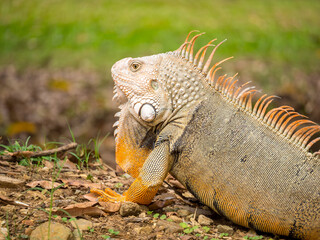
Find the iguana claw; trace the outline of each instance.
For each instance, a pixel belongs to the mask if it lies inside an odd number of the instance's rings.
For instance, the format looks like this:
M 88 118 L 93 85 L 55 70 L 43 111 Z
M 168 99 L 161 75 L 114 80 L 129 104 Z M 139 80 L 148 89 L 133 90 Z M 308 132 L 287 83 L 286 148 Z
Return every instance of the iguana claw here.
M 94 188 L 90 190 L 90 192 L 98 194 L 100 197 L 99 196 L 98 201 L 105 202 L 124 202 L 125 200 L 125 195 L 121 195 L 117 193 L 109 188 L 106 188 L 105 191 Z

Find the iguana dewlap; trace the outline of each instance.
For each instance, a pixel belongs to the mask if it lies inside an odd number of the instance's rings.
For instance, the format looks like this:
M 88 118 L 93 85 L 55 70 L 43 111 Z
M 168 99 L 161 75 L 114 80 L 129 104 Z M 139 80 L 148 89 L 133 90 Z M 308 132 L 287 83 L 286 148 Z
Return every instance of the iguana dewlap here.
M 288 106 L 284 106 L 268 110 L 273 97 L 264 95 L 253 105 L 252 98 L 256 91 L 251 87 L 244 86 L 236 87 L 234 77 L 216 76 L 217 67 L 222 61 L 210 66 L 217 44 L 206 61 L 204 55 L 214 40 L 208 43 L 194 55 L 193 50 L 195 41 L 201 34 L 195 36 L 189 40 L 189 34 L 184 44 L 176 51 L 140 58 L 128 58 L 118 61 L 112 68 L 112 73 L 115 84 L 115 98 L 119 101 L 121 110 L 116 132 L 116 159 L 118 164 L 136 179 L 124 195 L 120 195 L 107 188 L 105 192 L 96 189 L 103 201 L 129 201 L 145 204 L 149 204 L 169 172 L 202 202 L 218 213 L 240 225 L 262 231 L 303 239 L 320 239 L 320 151 L 316 150 L 312 153 L 310 149 L 319 139 L 320 126 L 306 119 Z

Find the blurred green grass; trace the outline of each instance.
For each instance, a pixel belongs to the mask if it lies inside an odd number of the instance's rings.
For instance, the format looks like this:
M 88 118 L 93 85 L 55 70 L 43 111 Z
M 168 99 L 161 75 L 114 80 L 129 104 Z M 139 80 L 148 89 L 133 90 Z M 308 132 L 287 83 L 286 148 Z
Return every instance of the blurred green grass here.
M 256 59 L 269 67 L 258 76 L 263 85 L 268 88 L 268 79 L 273 78 L 286 68 L 295 69 L 310 74 L 319 71 L 320 47 L 320 0 L 270 0 L 266 1 L 248 0 L 179 1 L 163 0 L 147 1 L 85 0 L 70 0 L 66 1 L 58 0 L 3 0 L 0 4 L 0 66 L 12 64 L 21 69 L 28 67 L 53 68 L 53 69 L 71 67 L 92 70 L 105 74 L 116 60 L 129 56 L 141 56 L 174 50 L 182 43 L 186 35 L 190 30 L 197 29 L 208 33 L 199 41 L 203 44 L 213 38 L 220 40 L 229 39 L 220 49 L 217 55 L 220 59 L 229 56 L 235 56 L 237 61 Z M 242 71 L 253 71 L 249 63 Z M 232 63 L 226 66 L 234 71 Z

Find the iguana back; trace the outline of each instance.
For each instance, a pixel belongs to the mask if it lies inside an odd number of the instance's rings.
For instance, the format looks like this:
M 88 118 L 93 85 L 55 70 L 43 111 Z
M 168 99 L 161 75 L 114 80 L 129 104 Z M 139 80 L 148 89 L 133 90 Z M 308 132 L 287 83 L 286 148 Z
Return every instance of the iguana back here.
M 236 108 L 231 103 L 224 101 L 218 93 L 208 97 L 207 101 L 201 103 L 194 113 L 183 134 L 178 140 L 173 154 L 177 157 L 170 172 L 191 191 L 197 198 L 220 214 L 225 216 L 237 224 L 267 232 L 299 238 L 310 239 L 317 239 L 320 235 L 320 214 L 319 160 L 291 144 L 284 138 L 276 134 L 269 128 L 247 114 Z

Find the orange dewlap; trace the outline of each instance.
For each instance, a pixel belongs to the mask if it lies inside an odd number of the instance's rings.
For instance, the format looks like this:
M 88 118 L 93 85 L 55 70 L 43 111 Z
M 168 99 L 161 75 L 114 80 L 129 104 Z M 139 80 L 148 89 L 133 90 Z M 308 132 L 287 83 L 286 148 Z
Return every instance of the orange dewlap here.
M 145 161 L 148 157 L 152 149 L 139 147 L 134 143 L 134 139 L 131 138 L 126 136 L 122 136 L 118 135 L 118 137 L 116 145 L 116 161 L 122 169 L 134 178 L 136 178 L 139 176 L 140 170 L 143 165 Z
M 130 104 L 127 104 L 122 108 L 117 129 L 116 140 L 116 161 L 121 168 L 130 175 L 134 178 L 138 177 L 140 170 L 152 150 L 150 146 L 144 145 L 143 144 L 144 139 L 147 138 L 149 128 L 147 128 L 139 123 L 133 116 L 130 112 Z

